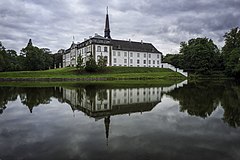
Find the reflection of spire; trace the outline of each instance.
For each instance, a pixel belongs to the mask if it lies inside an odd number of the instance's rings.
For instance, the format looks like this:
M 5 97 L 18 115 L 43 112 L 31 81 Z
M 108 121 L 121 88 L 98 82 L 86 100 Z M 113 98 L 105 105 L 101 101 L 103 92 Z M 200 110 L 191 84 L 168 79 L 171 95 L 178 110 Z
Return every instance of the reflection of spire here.
M 109 134 L 110 120 L 110 116 L 104 118 L 105 130 L 106 137 L 107 143 L 107 147 L 108 145 L 108 140 Z

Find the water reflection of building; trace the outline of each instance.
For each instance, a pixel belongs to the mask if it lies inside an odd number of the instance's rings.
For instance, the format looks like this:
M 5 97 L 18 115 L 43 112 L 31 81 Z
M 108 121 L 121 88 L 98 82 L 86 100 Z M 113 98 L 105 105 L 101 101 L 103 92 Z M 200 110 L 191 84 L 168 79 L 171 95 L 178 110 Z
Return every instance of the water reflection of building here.
M 153 87 L 151 88 L 134 88 L 112 89 L 107 89 L 91 90 L 87 90 L 86 88 L 78 90 L 63 89 L 63 98 L 66 102 L 70 104 L 73 110 L 81 110 L 89 116 L 97 119 L 113 115 L 124 114 L 129 114 L 137 112 L 141 112 L 150 111 L 155 105 L 161 101 L 162 93 L 162 87 Z
M 110 124 L 110 116 L 124 114 L 129 114 L 139 112 L 145 112 L 150 111 L 161 101 L 162 93 L 162 87 L 140 88 L 132 88 L 110 89 L 99 89 L 91 87 L 84 87 L 86 88 L 70 89 L 63 89 L 63 100 L 67 102 L 71 106 L 73 110 L 79 110 L 85 113 L 89 116 L 95 118 L 96 120 L 104 118 L 105 133 L 108 145 L 109 130 Z

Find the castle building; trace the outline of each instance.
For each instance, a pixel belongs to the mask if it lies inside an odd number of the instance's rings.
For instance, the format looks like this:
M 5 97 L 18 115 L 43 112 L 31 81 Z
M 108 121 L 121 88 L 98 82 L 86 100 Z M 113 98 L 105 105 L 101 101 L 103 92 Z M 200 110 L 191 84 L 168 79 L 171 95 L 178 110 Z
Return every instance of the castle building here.
M 94 36 L 84 40 L 83 42 L 77 44 L 73 42 L 69 49 L 67 49 L 63 55 L 63 67 L 72 66 L 77 66 L 77 57 L 81 54 L 85 63 L 90 55 L 97 61 L 102 55 L 107 61 L 107 66 L 117 66 L 140 67 L 162 67 L 161 61 L 162 53 L 157 50 L 151 43 L 146 43 L 142 41 L 140 42 L 136 42 L 129 40 L 130 41 L 112 39 L 110 33 L 110 28 L 108 12 L 107 11 L 106 17 L 104 33 L 104 37 L 97 34 Z

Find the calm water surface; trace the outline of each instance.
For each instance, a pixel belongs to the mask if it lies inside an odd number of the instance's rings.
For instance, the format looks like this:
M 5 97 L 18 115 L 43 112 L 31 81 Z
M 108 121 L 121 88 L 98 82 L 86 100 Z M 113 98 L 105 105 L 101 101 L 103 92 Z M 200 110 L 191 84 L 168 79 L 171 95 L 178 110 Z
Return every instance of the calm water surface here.
M 191 83 L 183 82 L 183 83 L 165 87 L 158 86 L 154 87 L 134 86 L 116 87 L 112 87 L 100 85 L 82 85 L 67 87 L 0 87 L 0 160 L 30 160 L 67 159 L 96 160 L 117 159 L 122 160 L 135 159 L 140 160 L 151 159 L 184 159 L 205 160 L 209 159 L 240 160 L 240 85 L 235 82 L 211 82 Z

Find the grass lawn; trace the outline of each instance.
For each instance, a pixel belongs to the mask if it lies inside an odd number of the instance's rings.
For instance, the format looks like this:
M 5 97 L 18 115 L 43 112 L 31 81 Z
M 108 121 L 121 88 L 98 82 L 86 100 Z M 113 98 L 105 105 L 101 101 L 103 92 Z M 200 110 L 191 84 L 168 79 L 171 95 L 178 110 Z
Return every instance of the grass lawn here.
M 1 72 L 0 74 L 0 78 L 62 78 L 66 79 L 71 78 L 105 78 L 110 80 L 129 79 L 185 79 L 185 77 L 180 74 L 176 72 L 174 72 L 168 69 L 156 68 L 131 67 L 107 67 L 106 71 L 102 73 L 80 73 L 75 69 L 77 68 L 69 67 L 65 67 L 67 68 L 53 69 L 42 71 L 29 71 L 7 72 Z

